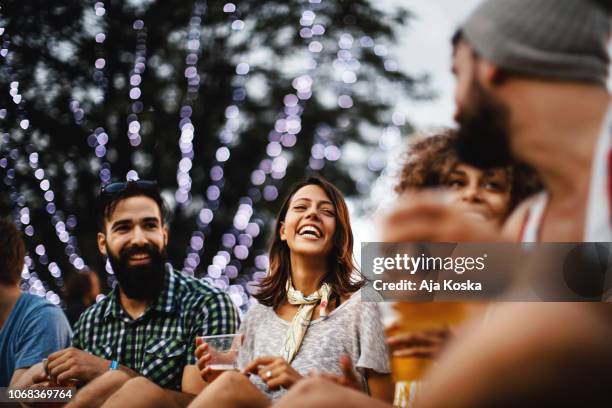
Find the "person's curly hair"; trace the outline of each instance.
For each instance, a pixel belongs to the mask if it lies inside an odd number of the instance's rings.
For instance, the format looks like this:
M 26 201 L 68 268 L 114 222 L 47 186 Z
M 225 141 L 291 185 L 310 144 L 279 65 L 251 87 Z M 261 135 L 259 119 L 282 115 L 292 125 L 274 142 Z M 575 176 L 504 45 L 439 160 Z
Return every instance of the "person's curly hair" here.
M 438 134 L 418 139 L 411 143 L 405 156 L 405 160 L 399 176 L 399 181 L 394 190 L 400 194 L 410 189 L 418 189 L 433 188 L 445 186 L 449 175 L 456 166 L 462 163 L 458 156 L 456 146 L 456 132 L 452 129 Z M 511 212 L 521 201 L 543 188 L 540 181 L 533 170 L 524 164 L 517 163 L 504 167 L 511 182 L 511 198 L 509 208 Z

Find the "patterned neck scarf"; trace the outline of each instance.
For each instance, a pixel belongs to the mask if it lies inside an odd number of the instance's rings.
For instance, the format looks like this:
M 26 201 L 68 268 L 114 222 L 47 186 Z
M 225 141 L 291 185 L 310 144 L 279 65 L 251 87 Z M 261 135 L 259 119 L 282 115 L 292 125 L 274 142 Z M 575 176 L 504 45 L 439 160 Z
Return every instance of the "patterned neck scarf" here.
M 305 297 L 301 292 L 296 290 L 292 285 L 290 277 L 286 284 L 287 292 L 287 297 L 290 304 L 297 304 L 301 305 L 298 311 L 290 323 L 280 355 L 290 364 L 301 345 L 304 336 L 309 326 L 315 306 L 319 303 L 321 317 L 327 318 L 327 307 L 331 290 L 329 283 L 323 283 L 321 287 L 315 292 Z

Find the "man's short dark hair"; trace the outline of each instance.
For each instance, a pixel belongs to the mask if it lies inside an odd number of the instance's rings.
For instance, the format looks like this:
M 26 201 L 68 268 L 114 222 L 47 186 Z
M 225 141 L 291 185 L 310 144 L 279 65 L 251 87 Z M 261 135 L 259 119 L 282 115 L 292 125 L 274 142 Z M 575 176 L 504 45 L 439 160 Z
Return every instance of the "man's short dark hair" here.
M 465 40 L 465 36 L 461 28 L 460 28 L 455 31 L 455 32 L 451 38 L 451 43 L 453 51 L 453 55 L 456 53 L 459 43 Z M 479 58 L 479 54 L 477 52 L 474 48 L 471 48 L 471 53 L 474 58 Z
M 9 285 L 17 285 L 20 281 L 22 270 L 24 266 L 25 248 L 21 234 L 17 229 L 14 223 L 7 220 L 0 219 L 0 284 Z
M 457 29 L 453 35 L 451 39 L 451 42 L 453 49 L 457 49 L 456 48 L 461 40 L 463 39 L 463 33 L 461 29 Z
M 105 223 L 112 214 L 119 202 L 131 197 L 144 196 L 152 199 L 157 204 L 160 211 L 162 224 L 164 224 L 168 221 L 169 211 L 168 207 L 162 197 L 156 182 L 151 181 L 140 180 L 136 181 L 131 181 L 114 183 L 110 183 L 103 187 L 97 201 L 96 210 L 96 217 L 99 231 L 105 233 Z M 119 186 L 115 189 L 108 188 Z

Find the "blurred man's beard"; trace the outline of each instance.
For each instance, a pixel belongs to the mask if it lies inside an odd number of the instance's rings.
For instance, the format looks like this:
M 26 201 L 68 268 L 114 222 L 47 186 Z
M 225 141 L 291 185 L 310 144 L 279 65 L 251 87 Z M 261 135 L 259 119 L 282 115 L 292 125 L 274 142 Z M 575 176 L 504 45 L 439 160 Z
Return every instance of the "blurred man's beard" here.
M 460 160 L 477 167 L 482 168 L 500 167 L 513 163 L 513 158 L 510 146 L 510 140 L 509 119 L 510 113 L 508 108 L 485 91 L 476 80 L 472 80 L 471 99 L 463 112 L 459 114 L 457 121 L 459 125 L 457 139 L 457 149 Z
M 120 252 L 117 258 L 107 246 L 107 251 L 108 257 L 120 287 L 127 296 L 132 299 L 147 301 L 152 301 L 156 299 L 163 289 L 164 285 L 166 272 L 165 265 L 167 257 L 164 248 L 161 252 L 151 244 L 140 247 L 126 247 Z M 138 253 L 146 253 L 149 257 L 149 263 L 144 265 L 129 266 L 129 258 L 133 255 Z

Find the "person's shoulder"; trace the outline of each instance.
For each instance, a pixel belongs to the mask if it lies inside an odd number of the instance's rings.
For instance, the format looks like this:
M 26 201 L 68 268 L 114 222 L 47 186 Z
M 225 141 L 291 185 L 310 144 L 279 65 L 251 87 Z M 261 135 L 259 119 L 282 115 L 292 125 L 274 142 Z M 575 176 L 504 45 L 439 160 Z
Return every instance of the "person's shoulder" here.
M 85 309 L 81 314 L 76 325 L 77 326 L 82 322 L 93 320 L 97 321 L 101 319 L 105 312 L 109 304 L 112 300 L 112 295 L 107 295 L 95 303 Z
M 341 304 L 347 303 L 347 305 L 360 305 L 362 302 L 362 288 L 360 288 L 356 290 L 356 291 L 348 293 L 340 298 L 343 300 Z
M 363 289 L 361 288 L 356 291 L 352 293 L 350 297 L 346 303 L 347 308 L 350 312 L 359 315 L 359 321 L 363 321 L 371 319 L 378 319 L 380 312 L 378 303 L 376 302 L 364 300 L 362 294 Z
M 261 304 L 256 299 L 252 298 L 249 302 L 249 306 L 246 312 L 242 317 L 242 324 L 246 326 L 255 325 L 259 326 L 263 322 L 270 321 L 276 313 L 272 307 Z
M 268 306 L 262 304 L 254 298 L 253 297 L 250 301 L 248 309 L 245 315 L 245 319 L 248 316 L 260 316 L 267 313 L 274 312 L 274 310 L 272 307 Z
M 205 304 L 215 303 L 220 305 L 224 305 L 228 307 L 233 307 L 233 303 L 229 294 L 219 288 L 214 287 L 203 279 L 187 276 L 177 271 L 172 271 L 176 277 L 178 285 L 178 296 L 182 303 L 186 305 Z
M 226 293 L 220 289 L 213 286 L 204 280 L 190 276 L 185 275 L 178 271 L 174 270 L 172 272 L 175 276 L 177 280 L 179 291 L 183 292 L 183 296 L 206 297 L 215 297 L 219 295 L 226 295 Z
M 42 297 L 28 293 L 22 293 L 20 301 L 22 302 L 21 309 L 23 314 L 31 317 L 35 315 L 46 315 L 53 314 L 57 312 L 63 313 L 59 306 L 53 304 L 46 299 Z
M 364 306 L 366 303 L 362 302 L 361 289 L 357 289 L 356 291 L 347 293 L 339 297 L 341 298 L 340 302 L 331 313 L 338 314 L 358 314 L 362 311 Z
M 27 293 L 23 293 L 21 301 L 23 302 L 23 306 L 21 308 L 21 320 L 27 324 L 33 326 L 37 326 L 46 325 L 56 327 L 61 327 L 62 325 L 69 328 L 69 324 L 63 311 L 59 306 L 52 303 L 45 298 Z
M 25 292 L 23 292 L 18 299 L 18 303 L 20 308 L 25 311 L 28 311 L 46 307 L 47 304 L 51 305 L 47 300 L 42 297 Z

